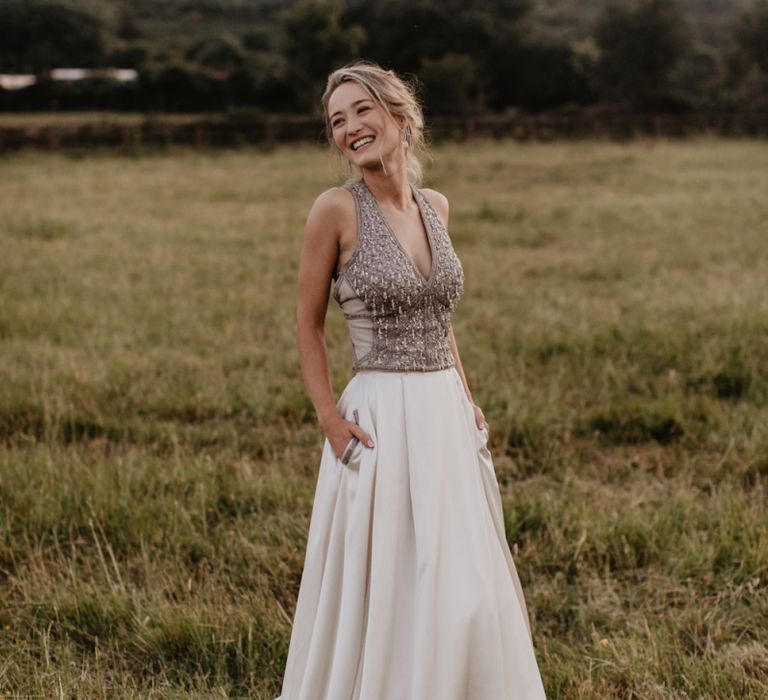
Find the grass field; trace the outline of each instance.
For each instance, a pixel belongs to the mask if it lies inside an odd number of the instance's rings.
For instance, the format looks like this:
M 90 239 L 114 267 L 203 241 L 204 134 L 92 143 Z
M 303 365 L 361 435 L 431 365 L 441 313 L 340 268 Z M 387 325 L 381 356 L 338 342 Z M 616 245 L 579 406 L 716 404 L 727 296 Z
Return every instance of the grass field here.
M 303 219 L 315 195 L 338 180 L 332 160 L 321 148 L 297 147 L 265 152 L 175 152 L 138 157 L 24 154 L 0 160 L 0 695 L 51 698 L 273 698 L 278 694 L 299 582 L 322 437 L 303 391 L 294 339 L 294 290 Z M 464 265 L 467 285 L 453 324 L 473 393 L 488 415 L 509 540 L 527 596 L 542 675 L 550 698 L 766 698 L 768 689 L 768 142 L 699 140 L 686 142 L 443 145 L 436 150 L 428 182 L 451 198 L 451 236 Z M 340 312 L 330 309 L 328 335 L 336 391 L 349 379 L 351 352 Z
M 66 112 L 0 112 L 0 127 L 41 128 L 47 127 L 78 126 L 85 124 L 97 124 L 101 123 L 110 125 L 135 126 L 152 119 L 152 115 L 141 113 L 96 111 L 92 112 L 80 112 L 68 111 Z M 182 124 L 202 119 L 210 119 L 219 115 L 187 113 L 164 113 L 157 117 L 165 123 Z

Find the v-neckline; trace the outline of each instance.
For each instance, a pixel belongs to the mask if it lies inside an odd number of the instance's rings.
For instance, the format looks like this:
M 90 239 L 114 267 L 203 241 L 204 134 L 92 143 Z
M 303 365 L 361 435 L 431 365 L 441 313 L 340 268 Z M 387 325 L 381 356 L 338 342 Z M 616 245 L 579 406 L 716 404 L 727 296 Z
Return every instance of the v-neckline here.
M 415 203 L 416 202 L 422 224 L 426 234 L 431 260 L 429 275 L 425 277 L 409 254 L 405 249 L 393 230 L 378 201 L 362 177 L 360 181 L 373 201 L 377 211 L 384 224 L 386 229 L 417 275 L 420 281 L 425 285 L 430 285 L 434 277 L 436 262 L 431 227 L 423 209 L 419 196 L 413 184 L 409 184 Z

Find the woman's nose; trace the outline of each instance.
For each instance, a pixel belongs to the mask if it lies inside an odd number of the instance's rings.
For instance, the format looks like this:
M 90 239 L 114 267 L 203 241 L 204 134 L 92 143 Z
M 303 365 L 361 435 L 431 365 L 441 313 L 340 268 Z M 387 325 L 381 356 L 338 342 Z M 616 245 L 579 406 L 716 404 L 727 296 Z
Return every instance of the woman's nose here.
M 355 118 L 350 118 L 347 123 L 347 129 L 350 134 L 355 134 L 360 130 L 361 126 L 359 121 Z

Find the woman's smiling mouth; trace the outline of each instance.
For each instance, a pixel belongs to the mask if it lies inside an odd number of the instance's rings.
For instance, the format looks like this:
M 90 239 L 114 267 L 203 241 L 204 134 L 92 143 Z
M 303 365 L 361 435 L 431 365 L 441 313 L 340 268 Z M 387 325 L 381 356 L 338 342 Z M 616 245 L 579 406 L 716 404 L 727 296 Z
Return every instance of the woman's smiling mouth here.
M 356 140 L 352 142 L 351 147 L 353 151 L 357 151 L 363 148 L 374 141 L 374 136 L 366 136 Z

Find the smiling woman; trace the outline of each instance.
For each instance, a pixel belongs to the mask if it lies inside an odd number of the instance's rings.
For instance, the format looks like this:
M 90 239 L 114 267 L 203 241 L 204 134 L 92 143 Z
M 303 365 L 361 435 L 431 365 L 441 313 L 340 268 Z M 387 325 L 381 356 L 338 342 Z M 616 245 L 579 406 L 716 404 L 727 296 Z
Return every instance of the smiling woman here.
M 367 146 L 374 144 L 376 133 L 361 133 L 356 136 L 358 140 L 352 143 L 344 142 L 353 132 L 349 127 L 349 121 L 361 116 L 388 118 L 394 120 L 402 139 L 402 145 L 405 151 L 406 169 L 410 180 L 416 184 L 421 183 L 422 171 L 420 160 L 425 148 L 423 114 L 411 88 L 399 78 L 395 81 L 389 79 L 394 75 L 371 64 L 359 63 L 352 67 L 334 72 L 330 77 L 322 99 L 322 103 L 326 117 L 327 134 L 330 141 L 336 145 L 341 153 L 349 158 L 349 148 L 355 153 L 365 150 L 374 151 Z M 384 144 L 380 143 L 377 151 L 382 167 L 381 154 L 384 150 Z M 351 163 L 360 166 L 357 161 L 350 159 Z
M 480 408 L 473 403 L 449 318 L 463 292 L 464 273 L 448 234 L 448 201 L 437 191 L 417 188 L 422 172 L 416 153 L 424 149 L 422 112 L 410 88 L 394 73 L 364 62 L 332 72 L 323 99 L 330 141 L 361 174 L 358 179 L 320 194 L 308 215 L 299 269 L 297 335 L 304 380 L 326 438 L 319 469 L 304 566 L 280 700 L 475 700 L 538 699 L 545 696 L 535 657 L 523 594 L 506 538 L 498 484 L 488 446 L 488 427 Z M 334 295 L 349 323 L 355 373 L 336 403 L 332 396 L 323 325 L 332 281 Z

